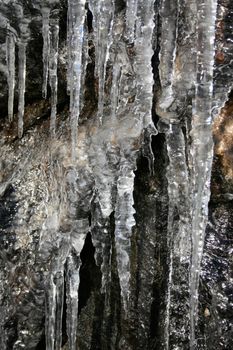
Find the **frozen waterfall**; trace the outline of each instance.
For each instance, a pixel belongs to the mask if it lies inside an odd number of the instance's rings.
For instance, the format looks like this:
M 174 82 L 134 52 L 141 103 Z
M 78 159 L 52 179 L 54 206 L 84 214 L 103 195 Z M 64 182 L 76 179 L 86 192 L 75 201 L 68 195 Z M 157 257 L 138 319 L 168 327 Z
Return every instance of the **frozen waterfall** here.
M 3 160 L 0 164 L 0 193 L 5 204 L 5 193 L 9 193 L 11 202 L 5 210 L 12 210 L 13 214 L 8 215 L 16 236 L 14 244 L 9 249 L 34 249 L 36 253 L 28 276 L 19 278 L 23 292 L 14 287 L 15 261 L 7 263 L 8 253 L 0 252 L 0 257 L 8 267 L 0 273 L 0 280 L 9 279 L 12 291 L 12 300 L 19 300 L 20 309 L 26 299 L 43 309 L 45 316 L 45 341 L 47 350 L 106 349 L 144 349 L 189 350 L 199 349 L 200 332 L 200 283 L 207 228 L 211 190 L 211 175 L 214 156 L 213 127 L 215 119 L 221 112 L 231 88 L 230 69 L 233 51 L 231 33 L 223 34 L 225 24 L 233 13 L 229 0 L 66 0 L 36 0 L 24 1 L 2 0 L 0 7 L 0 68 L 6 87 L 0 94 L 7 96 L 7 119 L 2 122 L 1 143 Z M 38 328 L 31 328 L 22 317 L 11 344 L 7 339 L 7 325 L 12 323 L 8 311 L 17 314 L 10 301 L 5 307 L 0 286 L 0 308 L 4 314 L 0 324 L 1 346 L 5 350 L 15 349 L 35 350 L 40 338 L 33 340 Z M 88 339 L 83 339 L 83 331 L 91 328 L 96 329 Z M 6 223 L 1 232 L 13 235 Z M 209 350 L 204 339 L 200 349 Z M 92 337 L 105 346 L 92 344 Z M 232 131 L 229 120 L 223 126 Z M 203 318 L 209 317 L 207 304 Z M 86 259 L 87 249 L 94 253 Z M 28 267 L 26 261 L 19 274 Z M 153 322 L 160 325 L 153 331 Z M 37 315 L 33 310 L 32 324 Z M 30 298 L 31 288 L 36 296 Z M 145 204 L 149 207 L 137 209 Z

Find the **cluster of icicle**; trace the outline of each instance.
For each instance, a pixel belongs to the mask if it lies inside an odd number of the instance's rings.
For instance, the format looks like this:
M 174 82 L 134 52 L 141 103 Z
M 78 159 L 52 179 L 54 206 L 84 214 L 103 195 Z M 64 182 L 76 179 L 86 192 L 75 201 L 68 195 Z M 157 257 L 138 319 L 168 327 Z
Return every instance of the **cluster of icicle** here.
M 19 4 L 14 4 L 14 8 L 19 22 L 19 34 L 7 21 L 6 26 L 7 31 L 6 42 L 6 57 L 8 76 L 8 115 L 10 123 L 13 119 L 14 109 L 15 77 L 15 51 L 16 53 L 15 47 L 18 46 L 18 135 L 20 139 L 23 135 L 25 99 L 26 77 L 26 67 L 27 47 L 30 40 L 30 27 L 31 18 L 25 15 L 23 6 Z M 57 70 L 58 48 L 59 25 L 58 24 L 58 11 L 54 10 L 54 6 L 60 1 L 56 0 L 50 1 L 42 0 L 40 6 L 36 3 L 35 6 L 40 8 L 42 16 L 42 31 L 44 43 L 43 54 L 43 61 L 44 65 L 43 70 L 43 81 L 42 94 L 45 99 L 47 96 L 47 91 L 48 77 L 51 90 L 51 133 L 55 132 L 56 107 L 57 103 Z M 53 17 L 50 21 L 50 13 L 53 8 Z
M 214 40 L 214 30 L 216 15 L 216 0 L 203 0 L 191 1 L 185 8 L 187 21 L 193 15 L 195 28 L 190 28 L 190 36 L 195 32 L 197 52 L 195 65 L 187 68 L 178 77 L 176 63 L 178 24 L 180 5 L 179 1 L 162 0 L 160 9 L 162 21 L 160 60 L 160 75 L 162 94 L 158 108 L 158 114 L 167 120 L 169 126 L 166 132 L 169 161 L 168 178 L 169 207 L 168 230 L 170 253 L 170 269 L 167 298 L 166 323 L 166 348 L 169 349 L 169 323 L 173 277 L 173 259 L 178 256 L 180 260 L 186 262 L 192 257 L 190 277 L 190 289 L 191 349 L 195 349 L 195 326 L 197 321 L 198 291 L 200 268 L 208 209 L 210 175 L 212 160 L 211 112 L 212 108 Z M 112 68 L 112 85 L 110 93 L 111 107 L 111 125 L 117 125 L 116 114 L 128 107 L 133 120 L 130 132 L 137 137 L 151 122 L 153 79 L 151 60 L 153 54 L 152 43 L 154 24 L 154 0 L 126 0 L 126 9 L 124 37 L 128 50 L 133 48 L 135 57 L 133 70 L 128 74 L 127 70 L 130 65 L 125 48 L 119 40 L 114 0 L 84 0 L 68 0 L 67 45 L 67 89 L 70 96 L 71 150 L 74 163 L 77 155 L 78 124 L 83 102 L 83 92 L 88 56 L 88 32 L 86 26 L 87 5 L 93 14 L 93 34 L 95 49 L 95 75 L 98 80 L 98 113 L 99 127 L 105 124 L 105 89 L 107 66 L 111 56 Z M 47 350 L 57 350 L 61 348 L 62 320 L 64 292 L 64 265 L 67 261 L 67 326 L 70 350 L 76 350 L 80 253 L 89 227 L 85 220 L 75 220 L 75 215 L 70 213 L 71 228 L 68 242 L 57 242 L 61 252 L 54 259 L 50 277 L 47 301 L 46 342 Z M 101 169 L 104 178 L 95 179 L 99 192 L 99 201 L 101 209 L 101 219 L 106 220 L 114 209 L 115 213 L 115 240 L 119 276 L 123 305 L 127 313 L 130 287 L 130 265 L 129 260 L 131 230 L 135 223 L 133 203 L 134 171 L 136 167 L 136 152 L 124 145 L 124 133 L 129 132 L 122 130 L 122 149 L 108 152 L 118 166 L 117 174 L 115 202 L 112 201 L 112 188 L 106 175 L 114 176 L 111 169 Z M 55 136 L 56 128 L 58 42 L 59 36 L 59 14 L 57 8 L 58 0 L 40 2 L 40 9 L 42 17 L 43 51 L 43 79 L 42 94 L 46 99 L 48 81 L 51 89 L 51 134 Z M 22 136 L 23 126 L 26 62 L 26 51 L 29 38 L 29 20 L 25 19 L 21 6 L 18 10 L 20 34 L 8 26 L 7 43 L 8 87 L 9 91 L 8 106 L 9 120 L 13 119 L 13 111 L 15 80 L 15 45 L 18 45 L 19 78 L 18 134 Z M 176 89 L 180 88 L 179 78 L 185 90 L 190 90 L 192 86 L 192 77 L 195 82 L 195 95 L 193 105 L 191 138 L 192 142 L 189 152 L 189 170 L 186 163 L 185 140 L 178 121 L 178 115 L 170 108 L 176 97 Z M 177 207 L 180 217 L 180 225 L 177 237 L 172 236 L 173 229 L 171 220 Z M 53 217 L 44 228 L 51 232 L 56 225 L 57 218 Z M 135 93 L 134 102 L 130 105 L 130 96 L 127 89 L 130 84 Z M 96 256 L 103 254 L 103 244 L 96 242 Z M 106 284 L 106 267 L 102 261 L 103 288 Z M 75 189 L 76 183 L 76 175 L 71 174 L 68 180 Z M 97 139 L 95 153 L 100 148 Z M 99 230 L 105 232 L 104 224 Z M 93 237 L 93 242 L 98 241 L 98 237 Z M 187 234 L 191 230 L 191 241 Z M 99 167 L 96 159 L 95 168 Z M 104 153 L 97 158 L 104 157 Z
M 184 28 L 186 28 L 186 48 L 187 56 L 178 53 L 183 48 L 177 43 L 179 27 L 178 23 L 181 12 L 181 5 L 179 0 L 172 2 L 168 0 L 163 0 L 161 5 L 162 29 L 160 57 L 160 76 L 162 87 L 162 93 L 157 110 L 159 115 L 163 117 L 167 123 L 166 132 L 167 148 L 169 159 L 169 164 L 167 172 L 169 201 L 168 232 L 168 243 L 170 254 L 166 313 L 165 336 L 166 350 L 170 349 L 170 336 L 173 326 L 171 320 L 172 308 L 177 301 L 172 302 L 172 295 L 176 293 L 177 287 L 174 283 L 177 273 L 174 269 L 174 263 L 180 261 L 180 267 L 185 265 L 187 271 L 191 259 L 190 274 L 186 276 L 189 280 L 190 306 L 188 318 L 190 319 L 190 349 L 197 349 L 195 334 L 198 317 L 198 291 L 205 231 L 208 218 L 208 205 L 210 194 L 210 181 L 213 153 L 212 127 L 213 89 L 213 83 L 215 26 L 217 7 L 217 0 L 205 0 L 191 1 L 182 7 L 185 18 Z M 178 109 L 173 103 L 179 104 L 177 96 L 185 96 L 187 91 L 191 91 L 194 82 L 195 88 L 192 105 L 191 131 L 187 121 L 186 129 L 190 134 L 190 148 L 186 149 L 187 141 L 181 127 Z M 179 227 L 174 236 L 174 216 L 176 212 L 179 216 Z M 182 328 L 186 327 L 181 319 L 180 327 L 176 332 L 182 337 Z M 183 67 L 180 72 L 178 66 Z
M 70 97 L 71 149 L 73 167 L 65 180 L 69 189 L 65 190 L 68 198 L 67 221 L 72 229 L 64 237 L 59 230 L 58 219 L 56 215 L 49 217 L 43 228 L 44 232 L 54 232 L 57 237 L 56 243 L 59 248 L 59 255 L 53 259 L 51 273 L 48 278 L 48 284 L 46 308 L 46 342 L 47 350 L 58 350 L 61 346 L 62 322 L 64 287 L 64 277 L 67 285 L 66 297 L 67 303 L 67 331 L 70 350 L 76 349 L 78 321 L 78 299 L 80 254 L 84 244 L 84 240 L 89 228 L 87 219 L 76 219 L 76 207 L 81 205 L 79 184 L 85 183 L 80 178 L 83 171 L 79 163 L 78 126 L 83 103 L 83 95 L 88 56 L 88 40 L 93 40 L 95 48 L 95 76 L 98 81 L 98 111 L 96 117 L 98 121 L 98 134 L 92 138 L 91 150 L 89 155 L 95 181 L 96 193 L 98 193 L 99 213 L 92 216 L 92 240 L 96 249 L 96 262 L 100 265 L 102 273 L 102 292 L 106 293 L 107 282 L 109 281 L 109 260 L 105 258 L 106 241 L 108 237 L 107 229 L 111 212 L 115 211 L 115 243 L 123 309 L 128 313 L 130 288 L 130 241 L 132 228 L 135 224 L 133 203 L 134 173 L 136 168 L 137 150 L 133 144 L 135 139 L 139 139 L 144 129 L 152 124 L 151 116 L 153 93 L 153 78 L 151 60 L 153 55 L 152 42 L 154 23 L 154 1 L 130 0 L 126 3 L 125 32 L 123 23 L 119 25 L 113 0 L 91 0 L 87 2 L 83 0 L 68 0 L 67 29 L 67 90 Z M 43 52 L 43 96 L 46 97 L 48 79 L 51 89 L 51 133 L 55 136 L 56 130 L 57 75 L 58 24 L 53 1 L 52 8 L 47 2 L 41 7 L 42 19 L 42 30 L 44 43 Z M 107 65 L 110 61 L 112 66 L 112 82 L 110 92 L 110 110 L 106 116 L 106 95 L 105 88 L 107 73 Z M 88 6 L 93 15 L 93 32 L 88 33 L 86 19 Z M 133 47 L 135 52 L 134 69 L 128 58 L 127 50 Z M 128 121 L 118 119 L 119 113 L 127 108 L 129 115 Z M 101 149 L 102 141 L 106 138 L 106 149 Z M 120 142 L 120 147 L 114 146 L 114 137 Z M 132 103 L 131 87 L 135 98 Z M 64 271 L 64 264 L 66 264 L 66 277 Z
M 19 137 L 22 137 L 23 131 L 24 103 L 25 104 L 24 98 L 25 92 L 26 66 L 26 50 L 28 41 L 30 37 L 30 32 L 29 28 L 30 20 L 24 17 L 23 7 L 19 4 L 14 5 L 16 9 L 16 13 L 19 23 L 19 33 L 8 23 L 6 23 L 7 34 L 6 39 L 6 59 L 8 71 L 8 114 L 10 122 L 13 118 L 14 108 L 14 101 L 15 79 L 15 46 L 17 42 L 18 48 L 18 133 Z

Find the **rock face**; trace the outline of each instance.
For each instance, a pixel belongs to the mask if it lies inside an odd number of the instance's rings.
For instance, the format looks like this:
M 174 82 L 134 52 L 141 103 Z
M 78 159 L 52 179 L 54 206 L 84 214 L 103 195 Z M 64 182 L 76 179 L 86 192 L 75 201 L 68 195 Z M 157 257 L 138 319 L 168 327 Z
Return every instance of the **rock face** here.
M 204 349 L 227 350 L 233 348 L 232 333 L 233 294 L 232 277 L 233 189 L 233 96 L 232 92 L 233 18 L 233 3 L 229 0 L 98 0 L 29 0 L 2 0 L 0 6 L 0 148 L 0 346 L 1 350 L 36 349 L 59 350 L 138 349 Z

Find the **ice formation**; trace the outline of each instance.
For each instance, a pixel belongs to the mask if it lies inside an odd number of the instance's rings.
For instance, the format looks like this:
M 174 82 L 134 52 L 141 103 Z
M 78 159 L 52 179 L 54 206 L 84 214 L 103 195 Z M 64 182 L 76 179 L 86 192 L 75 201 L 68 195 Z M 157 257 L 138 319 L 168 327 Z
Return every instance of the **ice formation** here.
M 213 111 L 218 113 L 221 104 L 229 89 L 228 82 L 223 94 L 218 87 L 214 90 L 214 47 L 217 0 L 180 1 L 162 0 L 160 4 L 153 0 L 126 0 L 124 9 L 120 11 L 114 0 L 68 0 L 67 22 L 67 91 L 69 95 L 70 141 L 56 139 L 56 121 L 58 93 L 59 23 L 59 1 L 32 1 L 33 8 L 40 12 L 41 29 L 43 44 L 42 96 L 46 99 L 48 95 L 47 90 L 49 84 L 51 96 L 51 117 L 50 121 L 51 149 L 46 150 L 50 164 L 48 174 L 43 175 L 45 206 L 44 213 L 41 217 L 40 254 L 52 253 L 46 278 L 46 350 L 60 350 L 62 341 L 63 304 L 66 297 L 67 311 L 67 330 L 69 350 L 77 349 L 77 340 L 81 252 L 89 231 L 95 248 L 95 260 L 102 273 L 101 292 L 107 295 L 111 272 L 111 261 L 112 251 L 109 227 L 113 225 L 116 254 L 117 269 L 121 293 L 122 312 L 126 319 L 130 312 L 131 284 L 131 244 L 132 232 L 135 225 L 134 186 L 138 155 L 143 145 L 143 135 L 149 132 L 149 140 L 157 131 L 152 120 L 152 110 L 154 105 L 159 118 L 158 131 L 165 134 L 168 160 L 167 181 L 169 202 L 167 231 L 168 261 L 169 269 L 166 296 L 164 343 L 167 350 L 171 348 L 170 338 L 178 334 L 182 339 L 184 329 L 190 327 L 190 349 L 196 349 L 195 330 L 198 312 L 198 293 L 201 263 L 208 212 L 210 178 L 213 155 L 212 126 Z M 5 45 L 8 91 L 8 120 L 13 121 L 16 75 L 18 70 L 18 135 L 21 139 L 23 135 L 28 44 L 30 46 L 30 25 L 32 18 L 23 14 L 23 8 L 19 5 L 17 9 L 18 31 L 10 26 L 5 18 L 1 25 L 7 28 Z M 79 123 L 85 103 L 84 94 L 87 67 L 93 57 L 95 66 L 94 77 L 95 88 L 98 99 L 93 119 L 85 120 L 84 125 Z M 189 296 L 190 308 L 186 303 L 179 329 L 174 326 L 173 314 L 174 302 L 180 289 Z M 156 14 L 161 19 L 161 31 L 159 41 L 159 63 L 158 68 L 159 92 L 155 102 L 153 86 L 157 84 L 152 69 L 152 59 L 155 55 L 157 30 Z M 93 14 L 92 29 L 87 27 L 87 11 Z M 91 45 L 95 46 L 92 58 L 88 54 Z M 16 67 L 15 52 L 18 52 L 18 67 Z M 114 225 L 110 222 L 113 216 Z
M 192 131 L 191 161 L 192 165 L 191 172 L 192 189 L 191 193 L 192 203 L 192 220 L 191 224 L 192 240 L 192 261 L 190 277 L 191 313 L 191 335 L 190 348 L 194 350 L 196 346 L 195 339 L 195 326 L 197 322 L 198 312 L 198 290 L 205 231 L 208 218 L 208 205 L 210 194 L 210 181 L 213 153 L 212 128 L 212 108 L 213 86 L 214 46 L 215 34 L 215 25 L 217 10 L 217 0 L 203 1 L 198 1 L 197 10 L 197 74 L 195 84 L 195 97 L 193 106 Z
M 13 117 L 14 99 L 15 79 L 15 43 L 16 39 L 14 33 L 9 32 L 6 39 L 7 60 L 8 74 L 8 91 L 9 89 L 8 98 L 8 112 L 9 120 L 12 121 Z
M 50 13 L 50 9 L 51 8 L 42 6 L 41 10 L 42 18 L 42 26 L 43 46 L 43 79 L 42 94 L 45 99 L 47 96 L 48 73 L 49 63 L 50 42 L 49 31 L 49 21 Z
M 68 3 L 68 54 L 69 52 L 68 61 L 68 80 L 70 95 L 70 112 L 72 147 L 72 157 L 75 158 L 76 151 L 78 122 L 80 113 L 80 95 L 81 87 L 82 65 L 82 48 L 84 37 L 84 23 L 86 11 L 85 10 L 85 1 L 83 0 L 79 1 L 71 0 Z

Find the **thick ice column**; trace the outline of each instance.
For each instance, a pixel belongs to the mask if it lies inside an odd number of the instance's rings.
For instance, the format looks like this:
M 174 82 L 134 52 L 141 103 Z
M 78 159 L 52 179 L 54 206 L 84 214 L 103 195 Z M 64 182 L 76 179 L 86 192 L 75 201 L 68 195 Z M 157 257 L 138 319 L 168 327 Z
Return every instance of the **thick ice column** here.
M 77 1 L 73 0 L 69 0 L 68 5 L 68 32 L 68 48 L 69 56 L 68 69 L 72 69 L 69 77 L 70 103 L 70 116 L 71 128 L 72 150 L 72 157 L 74 160 L 76 151 L 78 122 L 80 111 L 80 93 L 81 87 L 82 65 L 82 55 L 84 32 L 84 23 L 86 11 L 85 10 L 85 0 L 81 0 Z
M 211 131 L 212 121 L 212 117 L 211 113 L 212 107 L 213 81 L 214 49 L 216 11 L 217 0 L 199 0 L 197 7 L 198 11 L 197 20 L 197 72 L 195 98 L 193 106 L 192 131 L 191 130 L 192 142 L 191 152 L 192 160 L 192 201 L 193 205 L 192 216 L 192 262 L 190 275 L 191 311 L 191 330 L 190 349 L 196 349 L 195 332 L 195 328 L 198 317 L 198 293 L 200 270 L 204 241 L 205 230 L 208 217 L 208 205 L 210 194 L 210 181 L 213 152 L 212 129 Z
M 50 42 L 49 63 L 49 80 L 51 91 L 51 108 L 50 131 L 53 136 L 55 134 L 56 124 L 57 101 L 57 97 L 58 81 L 57 73 L 58 53 L 59 30 L 59 20 L 58 13 L 56 13 L 56 17 L 50 20 Z
M 8 113 L 9 121 L 12 121 L 13 117 L 14 103 L 14 99 L 15 79 L 15 45 L 16 39 L 15 35 L 11 32 L 10 31 L 7 35 L 6 42 L 6 53 L 7 59 L 8 77 L 7 82 L 8 80 Z
M 25 18 L 23 19 L 22 19 L 19 26 L 20 28 L 20 37 L 18 43 L 18 137 L 21 138 L 23 134 L 23 127 L 24 123 L 23 118 L 24 118 L 25 96 L 26 74 L 26 52 L 27 44 L 29 37 L 29 30 L 28 26 L 29 24 L 29 20 Z
M 43 46 L 43 80 L 42 91 L 42 95 L 45 99 L 47 96 L 47 91 L 48 77 L 49 61 L 50 45 L 49 26 L 50 8 L 45 6 L 42 6 L 41 10 L 42 16 L 42 26 Z

